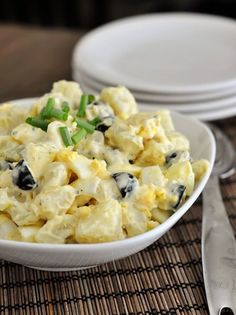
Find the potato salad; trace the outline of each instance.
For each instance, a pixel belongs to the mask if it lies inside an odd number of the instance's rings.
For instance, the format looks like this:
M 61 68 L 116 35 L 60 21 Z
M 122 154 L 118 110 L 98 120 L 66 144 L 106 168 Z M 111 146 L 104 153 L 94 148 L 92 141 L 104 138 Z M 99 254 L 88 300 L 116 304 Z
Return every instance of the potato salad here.
M 98 96 L 87 94 L 81 90 L 78 83 L 65 81 L 55 82 L 51 91 L 40 98 L 30 107 L 5 103 L 0 106 L 0 239 L 45 243 L 94 243 L 120 240 L 140 234 L 153 229 L 171 216 L 192 193 L 196 184 L 206 172 L 209 163 L 205 160 L 193 161 L 189 152 L 190 148 L 188 139 L 175 130 L 169 111 L 163 110 L 152 113 L 139 112 L 134 96 L 123 86 L 104 88 Z

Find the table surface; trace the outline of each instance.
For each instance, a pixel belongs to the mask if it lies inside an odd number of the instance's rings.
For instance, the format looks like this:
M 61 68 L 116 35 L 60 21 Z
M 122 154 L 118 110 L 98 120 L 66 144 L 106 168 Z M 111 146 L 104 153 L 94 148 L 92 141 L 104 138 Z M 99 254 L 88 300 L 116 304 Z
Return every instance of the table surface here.
M 199 199 L 178 224 L 159 240 L 148 248 L 137 254 L 127 258 L 90 269 L 79 271 L 63 273 L 52 273 L 33 270 L 10 262 L 0 261 L 0 314 L 34 314 L 38 315 L 47 314 L 136 314 L 208 314 L 203 282 L 201 260 L 201 222 L 202 208 L 201 203 Z M 83 33 L 78 31 L 53 30 L 32 28 L 10 25 L 0 25 L 0 102 L 8 100 L 25 97 L 37 96 L 49 91 L 54 81 L 71 78 L 70 60 L 73 47 Z M 233 227 L 236 232 L 236 175 L 221 184 L 223 198 Z M 217 125 L 226 132 L 236 147 L 236 117 L 225 120 L 218 121 Z

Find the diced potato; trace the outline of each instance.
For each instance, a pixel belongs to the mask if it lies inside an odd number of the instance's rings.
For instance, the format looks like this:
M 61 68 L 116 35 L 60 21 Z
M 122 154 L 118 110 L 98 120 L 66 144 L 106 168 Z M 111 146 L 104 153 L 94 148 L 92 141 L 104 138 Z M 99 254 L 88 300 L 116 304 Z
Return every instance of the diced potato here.
M 77 242 L 82 243 L 93 243 L 111 241 L 122 239 L 124 238 L 124 234 L 122 228 L 122 217 L 121 206 L 117 201 L 110 199 L 109 201 L 105 201 L 100 203 L 94 207 L 89 216 L 87 216 L 78 220 L 78 224 L 76 230 L 76 238 Z
M 43 191 L 36 196 L 35 201 L 34 203 L 36 207 L 35 212 L 37 216 L 43 219 L 50 219 L 57 215 L 62 215 L 66 213 L 66 212 L 72 205 L 76 196 L 76 192 L 74 188 L 69 185 L 64 185 L 66 186 L 58 187 L 52 187 L 47 190 Z
M 88 195 L 92 197 L 96 197 L 97 190 L 101 180 L 99 177 L 95 176 L 90 176 L 92 177 L 84 178 L 85 179 L 80 178 L 72 183 L 71 186 L 75 189 L 77 194 L 80 195 Z
M 149 113 L 138 113 L 129 117 L 128 122 L 128 124 L 138 127 L 138 129 L 137 134 L 145 139 L 150 139 L 154 137 L 157 134 L 159 125 L 160 123 L 158 118 L 159 117 Z
M 38 231 L 35 236 L 35 238 L 36 242 L 43 243 L 65 243 L 67 238 L 73 236 L 75 232 L 75 228 L 76 222 L 75 217 L 72 215 L 67 214 L 60 216 L 56 216 L 52 219 L 47 221 Z
M 47 104 L 49 98 L 53 98 L 55 102 L 54 107 L 58 109 L 61 109 L 62 102 L 67 100 L 68 99 L 64 98 L 63 94 L 59 92 L 53 92 L 55 93 L 50 92 L 45 94 L 36 101 L 30 109 L 28 117 L 29 116 L 39 116 L 42 110 Z
M 117 119 L 110 128 L 106 131 L 105 135 L 108 139 L 109 140 L 109 144 L 114 147 L 119 149 L 127 155 L 128 159 L 135 159 L 138 155 L 143 149 L 143 138 L 140 136 L 138 136 L 134 133 L 137 131 L 134 127 L 130 126 L 130 127 L 123 123 L 118 120 Z
M 159 187 L 163 187 L 166 181 L 164 176 L 159 166 L 157 165 L 155 166 L 150 166 L 142 168 L 141 174 L 140 177 L 140 184 L 152 184 Z
M 128 164 L 129 162 L 127 157 L 125 153 L 120 151 L 121 150 L 115 149 L 111 149 L 110 147 L 106 146 L 104 149 L 104 158 L 108 164 L 109 165 L 116 164 Z
M 78 177 L 83 179 L 96 175 L 101 178 L 105 178 L 109 175 L 107 171 L 106 170 L 106 165 L 105 161 L 100 161 L 96 159 L 89 159 L 82 155 L 80 155 L 76 152 L 74 152 L 63 150 L 65 151 L 60 151 L 57 156 L 57 160 L 65 162 L 68 166 L 68 168 L 72 170 Z
M 92 171 L 92 175 L 93 174 L 97 176 L 102 179 L 108 178 L 110 175 L 106 168 L 106 162 L 103 160 L 101 160 L 93 159 L 90 167 Z
M 150 215 L 150 211 L 157 206 L 156 192 L 156 188 L 155 186 L 151 184 L 152 185 L 144 185 L 140 186 L 136 193 L 134 197 L 135 207 L 141 211 L 145 212 L 149 217 Z
M 20 233 L 21 237 L 21 240 L 25 242 L 36 242 L 36 241 L 35 237 L 38 232 L 42 226 L 43 225 L 37 224 L 39 225 L 22 226 L 21 225 L 18 229 Z
M 192 194 L 194 187 L 194 179 L 195 181 L 194 175 L 191 164 L 189 161 L 182 161 L 184 162 L 179 162 L 175 164 L 174 164 L 169 168 L 167 170 L 165 174 L 166 178 L 170 181 L 175 181 L 185 186 L 186 188 L 186 195 L 189 196 Z
M 167 210 L 162 210 L 158 208 L 156 208 L 152 210 L 152 219 L 160 223 L 162 223 L 168 219 L 173 213 L 173 211 Z
M 9 170 L 6 170 L 2 172 L 0 172 L 0 188 L 7 188 L 12 187 L 10 188 L 14 187 L 14 185 L 12 179 L 12 174 L 11 176 L 12 171 L 8 169 Z
M 152 138 L 157 142 L 164 143 L 168 143 L 169 141 L 168 136 L 167 138 L 167 134 L 164 128 L 161 125 L 157 127 L 157 131 L 155 136 Z
M 0 214 L 0 239 L 11 240 L 15 240 L 19 241 L 21 240 L 21 236 L 19 232 L 16 224 L 5 214 Z
M 168 138 L 169 140 L 173 145 L 176 151 L 188 151 L 189 149 L 190 148 L 188 139 L 184 136 L 178 132 L 172 132 L 168 134 Z
M 39 217 L 35 214 L 35 207 L 32 203 L 28 202 L 19 202 L 15 200 L 13 204 L 5 210 L 11 217 L 14 222 L 19 226 L 26 225 L 30 225 L 35 224 L 39 221 Z
M 165 155 L 173 149 L 173 145 L 169 142 L 165 143 L 160 143 L 156 141 L 152 140 L 146 142 L 145 146 L 143 151 L 136 161 L 136 164 L 144 166 L 160 165 L 161 167 L 165 162 Z
M 21 106 L 17 106 L 13 104 L 9 103 L 5 103 L 0 105 L 0 135 L 5 135 L 10 133 L 12 129 L 13 129 L 20 124 L 24 122 L 27 116 L 28 110 L 26 107 Z
M 91 163 L 93 161 L 83 156 L 76 153 L 77 152 L 73 152 L 66 150 L 63 151 L 60 151 L 57 156 L 57 159 L 66 163 L 71 170 L 80 178 L 86 178 L 92 176 Z
M 136 102 L 133 96 L 128 89 L 122 86 L 117 86 L 119 87 L 112 87 L 104 88 L 101 92 L 100 96 L 100 100 L 109 104 L 113 109 L 116 115 L 121 118 L 126 119 L 131 115 L 137 113 L 137 110 L 138 111 Z
M 128 237 L 130 237 L 146 232 L 148 229 L 148 224 L 149 218 L 144 211 L 141 211 L 136 208 L 133 204 L 134 203 L 123 203 L 122 207 L 123 213 L 123 217 L 122 215 L 123 221 L 123 227 L 127 233 Z
M 172 120 L 169 110 L 162 110 L 158 112 L 158 116 L 160 117 L 160 122 L 166 132 L 169 132 L 174 130 L 174 126 Z
M 21 145 L 9 135 L 4 135 L 6 136 L 0 136 L 0 160 L 15 161 L 19 161 L 19 160 L 21 156 L 21 152 L 23 148 L 23 146 Z
M 103 159 L 104 145 L 104 136 L 101 132 L 97 131 L 96 131 L 92 134 L 88 134 L 82 141 L 81 140 L 77 146 L 77 152 L 80 154 L 84 155 L 89 158 L 92 158 Z
M 147 229 L 150 230 L 151 230 L 160 225 L 160 223 L 156 221 L 151 220 L 149 221 L 148 221 L 147 225 Z
M 35 178 L 38 179 L 42 177 L 49 163 L 51 163 L 55 158 L 55 152 L 51 146 L 44 144 L 38 144 L 30 143 L 25 146 L 25 149 L 22 153 L 22 155 L 32 171 Z
M 94 209 L 96 207 L 93 205 L 89 205 L 91 206 L 86 206 L 78 207 L 76 213 L 75 213 L 77 218 L 79 219 L 83 219 L 89 217 L 91 213 Z
M 67 168 L 65 164 L 66 163 L 55 162 L 49 163 L 43 175 L 43 180 L 41 184 L 41 187 L 47 189 L 50 187 L 54 187 L 63 186 L 68 184 L 69 177 Z
M 209 167 L 209 162 L 207 160 L 201 159 L 202 160 L 194 161 L 192 164 L 192 168 L 195 175 L 195 179 L 198 183 L 200 181 L 203 176 L 204 176 L 207 171 Z
M 92 120 L 96 117 L 102 118 L 107 117 L 114 117 L 114 112 L 111 106 L 100 101 L 97 101 L 97 105 L 89 104 L 91 105 L 86 106 L 86 116 L 88 120 Z
M 8 188 L 0 188 L 0 211 L 3 211 L 9 207 L 12 203 L 11 198 L 10 199 L 7 192 L 8 190 Z
M 53 85 L 52 93 L 61 93 L 68 101 L 70 105 L 72 105 L 73 108 L 78 108 L 80 103 L 80 99 L 82 94 L 82 91 L 78 83 L 77 82 L 61 80 L 62 81 L 55 82 Z
M 11 135 L 13 139 L 23 144 L 29 143 L 31 142 L 35 143 L 38 141 L 43 141 L 46 139 L 46 135 L 47 135 L 42 129 L 34 127 L 26 123 L 22 123 L 12 130 Z
M 113 178 L 109 178 L 107 179 L 101 180 L 101 182 L 100 182 L 97 190 L 96 199 L 100 202 L 107 201 L 105 200 L 110 200 L 111 198 L 116 199 L 120 198 L 120 192 L 116 183 L 114 179 Z
M 77 196 L 76 197 L 72 205 L 68 211 L 66 212 L 69 214 L 77 214 L 79 209 L 84 206 L 91 200 L 91 196 L 89 195 L 84 195 L 86 194 Z
M 56 148 L 55 149 L 59 150 L 63 150 L 65 147 L 64 143 L 61 136 L 59 129 L 60 127 L 64 127 L 65 125 L 65 124 L 59 121 L 53 121 L 48 125 L 47 134 L 48 143 L 52 146 Z
M 157 202 L 158 208 L 159 208 L 163 210 L 171 210 L 176 211 L 185 199 L 186 197 L 186 188 L 187 187 L 182 184 L 175 181 L 171 181 L 166 184 L 165 188 L 158 189 L 156 194 L 157 198 Z

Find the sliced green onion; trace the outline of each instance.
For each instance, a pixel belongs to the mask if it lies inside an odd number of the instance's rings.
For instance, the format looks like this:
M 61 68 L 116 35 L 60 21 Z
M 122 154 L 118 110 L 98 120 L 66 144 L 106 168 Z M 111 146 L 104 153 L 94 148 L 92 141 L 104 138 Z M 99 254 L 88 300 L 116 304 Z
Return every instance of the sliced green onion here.
M 84 117 L 85 115 L 85 111 L 87 103 L 88 105 L 89 96 L 84 94 L 81 97 L 79 108 L 78 113 L 77 111 L 77 116 L 80 117 Z
M 95 129 L 95 126 L 86 121 L 82 120 L 78 118 L 76 120 L 77 126 L 81 127 L 79 128 L 83 128 L 89 133 L 93 133 Z
M 85 129 L 81 129 L 73 135 L 72 138 L 73 143 L 76 144 L 80 142 L 82 138 L 84 138 L 86 136 L 87 132 Z
M 54 108 L 55 104 L 55 99 L 53 98 L 49 98 L 46 105 L 42 110 L 40 114 L 40 117 L 43 119 L 47 119 L 54 118 L 65 121 L 68 119 L 68 111 L 64 111 L 59 109 Z
M 54 108 L 52 108 L 50 114 L 50 118 L 54 118 L 65 121 L 68 119 L 68 112 L 65 112 L 62 110 Z
M 73 144 L 69 131 L 67 127 L 59 127 L 59 130 L 63 141 L 65 146 L 67 147 L 73 145 Z
M 95 126 L 100 123 L 102 122 L 100 118 L 99 117 L 95 117 L 93 120 L 89 121 L 89 123 Z
M 69 102 L 64 101 L 62 104 L 62 111 L 65 111 L 63 112 L 69 113 L 70 109 L 70 107 L 68 103 Z
M 95 96 L 90 94 L 89 96 L 88 94 L 88 104 L 92 103 L 95 99 Z
M 43 120 L 44 119 L 51 118 L 51 112 L 54 107 L 55 103 L 55 99 L 53 98 L 49 98 L 46 105 L 42 110 L 40 114 L 40 118 L 41 116 Z
M 42 130 L 47 131 L 47 129 L 49 122 L 46 121 L 38 117 L 29 117 L 26 119 L 26 123 L 27 123 L 35 127 L 41 128 Z

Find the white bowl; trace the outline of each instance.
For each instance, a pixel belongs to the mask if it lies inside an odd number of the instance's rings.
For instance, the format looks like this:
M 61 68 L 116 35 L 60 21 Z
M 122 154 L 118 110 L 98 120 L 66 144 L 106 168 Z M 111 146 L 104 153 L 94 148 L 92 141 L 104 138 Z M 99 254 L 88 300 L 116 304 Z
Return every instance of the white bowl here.
M 191 196 L 172 216 L 159 226 L 143 234 L 122 240 L 111 242 L 95 244 L 44 244 L 20 242 L 16 241 L 0 240 L 0 258 L 33 268 L 51 271 L 65 271 L 81 269 L 108 262 L 128 256 L 137 252 L 145 248 L 157 240 L 171 228 L 186 212 L 196 200 L 204 188 L 212 170 L 215 156 L 215 143 L 213 135 L 207 126 L 193 118 L 172 112 L 172 116 L 176 129 L 185 135 L 189 139 L 191 146 L 191 154 L 194 159 L 199 159 L 203 158 L 207 159 L 210 163 L 209 169 L 195 189 Z M 36 99 L 22 99 L 13 102 L 21 106 L 30 106 Z M 149 111 L 155 111 L 155 106 L 143 106 L 139 109 Z

